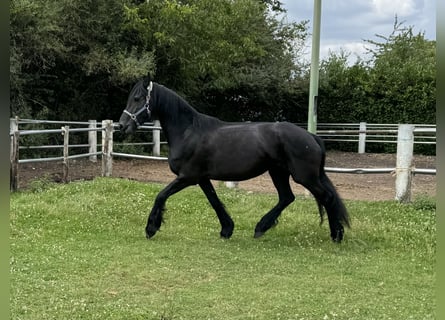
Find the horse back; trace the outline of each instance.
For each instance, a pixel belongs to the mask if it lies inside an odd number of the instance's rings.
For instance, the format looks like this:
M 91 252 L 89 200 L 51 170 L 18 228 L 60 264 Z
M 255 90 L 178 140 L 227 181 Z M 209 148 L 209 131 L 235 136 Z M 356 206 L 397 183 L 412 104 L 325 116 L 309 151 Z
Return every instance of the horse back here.
M 286 122 L 266 122 L 262 123 L 220 123 L 215 127 L 188 133 L 186 141 L 182 144 L 183 148 L 177 149 L 170 159 L 171 169 L 177 174 L 184 174 L 194 176 L 205 176 L 212 179 L 239 181 L 251 178 L 268 171 L 272 166 L 288 167 L 301 165 L 308 161 L 312 161 L 316 167 L 319 163 L 319 157 L 313 155 L 320 153 L 320 147 L 307 131 L 293 124 Z

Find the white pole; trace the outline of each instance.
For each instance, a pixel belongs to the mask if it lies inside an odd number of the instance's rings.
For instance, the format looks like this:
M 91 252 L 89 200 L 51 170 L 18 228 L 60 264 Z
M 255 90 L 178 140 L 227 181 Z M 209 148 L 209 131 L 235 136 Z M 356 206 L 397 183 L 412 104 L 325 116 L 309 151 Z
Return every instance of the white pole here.
M 239 183 L 239 182 L 230 181 L 226 181 L 225 184 L 226 187 L 229 188 L 237 188 Z
M 358 153 L 361 154 L 365 153 L 366 139 L 366 122 L 360 122 L 360 126 L 359 129 L 360 133 L 359 134 L 359 138 Z
M 308 119 L 308 131 L 315 134 L 317 130 L 317 115 L 318 97 L 319 75 L 319 63 L 320 41 L 321 12 L 322 0 L 314 0 L 313 24 L 312 41 L 311 57 L 310 80 L 309 96 Z
M 160 130 L 158 129 L 153 129 L 152 133 L 153 139 L 153 156 L 159 157 L 160 155 Z M 154 122 L 154 126 L 156 127 L 160 127 L 160 122 L 159 120 L 155 120 Z
M 16 191 L 18 187 L 18 178 L 19 144 L 19 136 L 20 138 L 18 127 L 18 117 L 10 119 L 10 133 L 12 134 L 10 138 L 10 191 Z
M 414 134 L 414 125 L 404 124 L 400 124 L 398 131 L 397 149 L 396 172 L 396 180 L 395 184 L 396 190 L 396 194 L 395 199 L 401 202 L 406 203 L 411 201 L 411 191 L 412 169 L 413 156 Z
M 13 118 L 10 118 L 10 133 L 12 134 L 17 131 L 18 131 L 18 124 L 19 118 L 17 117 Z
M 88 136 L 89 152 L 90 154 L 94 153 L 94 155 L 89 155 L 89 160 L 92 162 L 97 162 L 97 155 L 95 154 L 97 151 L 97 131 L 95 130 L 91 130 L 93 131 L 88 131 Z M 92 129 L 96 129 L 97 125 L 97 121 L 95 120 L 89 120 L 89 125 L 88 127 Z
M 69 158 L 68 160 L 69 154 L 69 126 L 66 126 L 62 127 L 62 134 L 64 138 L 63 155 L 63 177 L 62 179 L 64 183 L 68 183 L 69 167 Z
M 112 175 L 112 160 L 113 138 L 113 120 L 102 120 L 102 126 L 105 130 L 102 131 L 102 176 L 108 177 Z

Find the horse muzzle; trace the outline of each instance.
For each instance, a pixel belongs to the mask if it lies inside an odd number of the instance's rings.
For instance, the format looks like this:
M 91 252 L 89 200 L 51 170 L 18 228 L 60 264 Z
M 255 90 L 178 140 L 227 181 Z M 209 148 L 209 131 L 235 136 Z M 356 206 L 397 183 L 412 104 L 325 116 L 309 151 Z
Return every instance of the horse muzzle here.
M 119 129 L 121 133 L 126 134 L 131 134 L 135 132 L 136 130 L 136 125 L 131 121 L 125 124 L 121 123 L 119 123 Z
M 119 130 L 121 133 L 125 133 L 126 129 L 127 129 L 128 125 L 125 125 L 121 123 L 119 123 Z
M 128 115 L 124 114 L 120 117 L 119 122 L 119 131 L 124 134 L 132 134 L 135 130 L 136 132 L 137 127 L 135 123 Z

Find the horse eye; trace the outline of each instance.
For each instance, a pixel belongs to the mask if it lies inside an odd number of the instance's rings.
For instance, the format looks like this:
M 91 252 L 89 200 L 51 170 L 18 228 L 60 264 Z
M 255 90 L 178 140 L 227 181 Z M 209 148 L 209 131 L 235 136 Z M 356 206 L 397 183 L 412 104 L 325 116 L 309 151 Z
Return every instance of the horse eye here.
M 141 98 L 141 96 L 140 95 L 136 95 L 135 97 L 134 95 L 134 100 L 135 102 L 139 102 Z

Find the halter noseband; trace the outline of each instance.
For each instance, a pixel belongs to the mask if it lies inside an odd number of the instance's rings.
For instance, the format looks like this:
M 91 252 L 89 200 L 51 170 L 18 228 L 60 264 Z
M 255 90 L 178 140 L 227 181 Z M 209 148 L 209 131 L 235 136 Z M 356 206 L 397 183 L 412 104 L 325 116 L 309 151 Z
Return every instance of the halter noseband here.
M 150 119 L 151 113 L 150 107 L 149 105 L 150 97 L 153 86 L 153 84 L 151 80 L 149 84 L 147 87 L 147 94 L 145 104 L 135 113 L 131 113 L 125 109 L 123 112 L 129 116 L 130 116 L 131 120 L 132 120 L 137 124 L 135 125 L 139 126 L 141 125 L 137 119 L 137 116 L 147 110 L 148 116 Z

